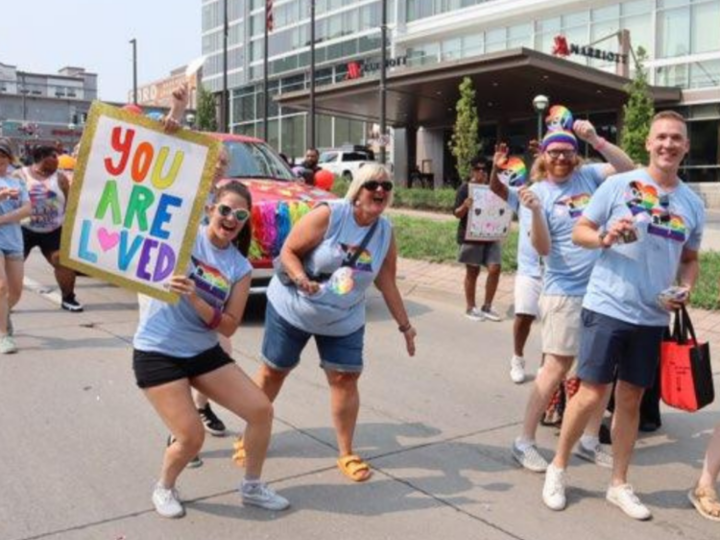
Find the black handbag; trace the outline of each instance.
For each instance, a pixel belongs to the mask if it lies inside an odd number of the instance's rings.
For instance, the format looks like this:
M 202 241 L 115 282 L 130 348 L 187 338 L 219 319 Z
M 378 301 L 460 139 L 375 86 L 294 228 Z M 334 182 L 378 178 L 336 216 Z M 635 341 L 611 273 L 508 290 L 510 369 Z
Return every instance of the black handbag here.
M 352 267 L 356 262 L 371 240 L 377 228 L 379 222 L 379 218 L 372 225 L 363 238 L 360 245 L 356 248 L 352 254 L 348 252 L 339 267 Z M 281 261 L 281 254 L 273 259 L 274 272 L 280 282 L 286 286 L 294 285 L 294 283 L 286 271 Z M 322 283 L 330 279 L 332 273 L 312 274 L 308 273 L 308 278 L 312 281 Z

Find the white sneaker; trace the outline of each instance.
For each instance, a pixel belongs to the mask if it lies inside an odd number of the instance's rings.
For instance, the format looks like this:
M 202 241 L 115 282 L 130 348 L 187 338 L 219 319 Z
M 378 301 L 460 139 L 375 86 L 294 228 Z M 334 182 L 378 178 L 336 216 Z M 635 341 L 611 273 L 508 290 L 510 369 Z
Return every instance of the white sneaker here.
M 239 490 L 243 504 L 247 504 L 257 506 L 267 510 L 279 511 L 287 509 L 290 505 L 289 501 L 283 497 L 279 495 L 266 484 L 261 482 L 255 483 L 250 483 L 243 481 Z
M 480 321 L 484 320 L 484 317 L 482 312 L 479 308 L 475 307 L 468 310 L 466 310 L 465 316 L 469 319 L 475 321 Z
M 556 467 L 552 463 L 547 468 L 542 495 L 543 501 L 547 507 L 555 511 L 559 511 L 565 509 L 567 502 L 565 492 L 565 471 Z
M 481 309 L 481 312 L 484 318 L 491 321 L 496 322 L 500 322 L 502 319 L 501 315 L 495 311 L 491 308 L 487 308 L 489 309 Z
M 545 459 L 539 452 L 537 448 L 534 444 L 522 450 L 517 444 L 516 440 L 512 446 L 511 451 L 513 458 L 523 467 L 531 471 L 541 473 L 546 471 L 548 467 L 548 463 Z
M 602 445 L 598 443 L 595 448 L 592 449 L 585 446 L 580 441 L 574 451 L 574 455 L 580 458 L 593 463 L 601 467 L 612 469 L 613 467 L 613 459 L 612 454 L 607 451 Z
M 513 355 L 510 362 L 511 367 L 510 372 L 510 377 L 512 381 L 517 384 L 523 383 L 525 379 L 525 362 L 523 358 L 516 355 Z
M 0 337 L 0 354 L 11 354 L 17 352 L 17 347 L 13 337 L 9 335 L 4 336 Z
M 185 511 L 183 506 L 179 499 L 178 491 L 173 488 L 167 489 L 158 483 L 155 487 L 152 497 L 152 501 L 158 514 L 166 518 L 179 518 L 185 515 Z
M 630 517 L 637 520 L 647 520 L 652 517 L 652 513 L 639 499 L 635 494 L 631 484 L 623 484 L 618 486 L 610 486 L 607 491 L 606 496 L 607 501 L 623 510 L 624 513 Z

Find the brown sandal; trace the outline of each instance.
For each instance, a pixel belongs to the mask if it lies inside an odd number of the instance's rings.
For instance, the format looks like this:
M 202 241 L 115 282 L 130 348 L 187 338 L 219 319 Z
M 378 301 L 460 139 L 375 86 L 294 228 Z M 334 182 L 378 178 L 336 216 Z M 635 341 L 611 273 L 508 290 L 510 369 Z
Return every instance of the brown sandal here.
M 338 458 L 337 464 L 342 473 L 354 482 L 363 482 L 369 479 L 372 475 L 369 465 L 358 456 L 354 454 L 349 455 Z
M 688 496 L 689 499 L 701 516 L 707 519 L 720 522 L 720 501 L 718 501 L 718 496 L 716 492 L 713 488 L 703 488 L 697 487 L 689 491 Z

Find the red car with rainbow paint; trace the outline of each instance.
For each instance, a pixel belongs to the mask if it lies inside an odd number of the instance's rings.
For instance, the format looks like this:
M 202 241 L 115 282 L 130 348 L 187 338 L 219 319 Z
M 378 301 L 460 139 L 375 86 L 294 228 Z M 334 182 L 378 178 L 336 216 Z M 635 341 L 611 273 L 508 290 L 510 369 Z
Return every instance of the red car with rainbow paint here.
M 293 174 L 289 166 L 272 147 L 260 139 L 240 135 L 217 133 L 210 133 L 211 136 L 221 141 L 227 149 L 230 161 L 226 177 L 222 180 L 242 181 L 250 190 L 253 200 L 251 219 L 253 231 L 253 238 L 250 249 L 249 258 L 253 266 L 251 293 L 264 293 L 273 274 L 272 263 L 293 225 L 318 202 L 337 198 L 332 193 L 306 184 Z

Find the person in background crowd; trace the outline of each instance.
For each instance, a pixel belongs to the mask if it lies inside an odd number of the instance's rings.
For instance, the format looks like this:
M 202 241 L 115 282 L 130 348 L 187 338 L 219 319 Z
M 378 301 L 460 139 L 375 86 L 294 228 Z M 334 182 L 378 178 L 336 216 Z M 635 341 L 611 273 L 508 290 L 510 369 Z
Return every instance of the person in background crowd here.
M 524 350 L 533 322 L 539 314 L 539 300 L 542 289 L 542 267 L 539 255 L 532 245 L 530 238 L 532 215 L 529 210 L 520 204 L 518 195 L 519 187 L 506 186 L 500 179 L 499 172 L 508 163 L 508 147 L 502 142 L 495 150 L 490 178 L 490 186 L 493 192 L 507 202 L 519 218 L 517 258 L 517 269 L 514 292 L 515 311 L 513 330 L 514 353 L 510 361 L 510 378 L 516 385 L 525 381 L 525 369 Z
M 275 275 L 270 283 L 261 358 L 263 362 L 255 380 L 272 402 L 277 397 L 287 376 L 299 363 L 301 354 L 310 339 L 314 337 L 330 388 L 330 400 L 339 453 L 337 466 L 344 475 L 356 482 L 367 481 L 372 474 L 369 465 L 353 451 L 353 441 L 360 405 L 358 382 L 364 363 L 364 342 L 366 318 L 366 291 L 374 283 L 380 291 L 404 341 L 408 354 L 414 357 L 416 332 L 409 319 L 396 283 L 397 251 L 391 224 L 382 214 L 390 206 L 393 186 L 385 167 L 368 163 L 354 178 L 343 201 L 317 206 L 293 227 L 281 251 L 280 257 L 287 279 Z M 245 438 L 236 445 L 235 462 L 243 461 Z
M 166 448 L 160 477 L 151 498 L 158 514 L 170 518 L 182 517 L 185 511 L 175 488 L 176 481 L 183 469 L 203 446 L 204 429 L 191 395 L 191 388 L 195 388 L 246 421 L 245 439 L 246 459 L 245 476 L 239 489 L 243 503 L 275 511 L 288 508 L 289 502 L 259 480 L 271 434 L 273 414 L 272 404 L 219 345 L 218 333 L 230 337 L 241 322 L 249 293 L 252 266 L 233 244 L 240 236 L 243 250 L 248 250 L 251 236 L 249 220 L 252 201 L 249 190 L 242 183 L 232 182 L 217 190 L 215 201 L 208 209 L 209 224 L 199 229 L 193 250 L 189 275 L 174 275 L 170 281 L 170 290 L 180 295 L 180 303 L 172 304 L 152 299 L 143 312 L 133 341 L 134 351 L 133 366 L 138 385 L 176 440 Z
M 689 491 L 688 495 L 689 499 L 701 516 L 714 521 L 720 521 L 720 501 L 715 487 L 720 473 L 720 423 L 715 428 L 707 447 L 702 472 L 694 488 Z
M 314 177 L 316 172 L 321 169 L 318 165 L 319 157 L 319 151 L 315 148 L 311 148 L 306 151 L 305 159 L 301 164 L 302 169 L 301 174 L 304 179 L 306 184 L 310 185 L 314 185 L 315 182 Z
M 591 122 L 578 120 L 573 125 L 574 133 L 561 130 L 547 132 L 541 144 L 541 152 L 533 169 L 536 173 L 535 183 L 530 189 L 522 188 L 518 193 L 522 204 L 532 213 L 531 236 L 532 245 L 545 260 L 545 269 L 540 307 L 542 327 L 542 351 L 545 363 L 537 376 L 527 403 L 522 432 L 512 445 L 512 456 L 524 467 L 535 472 L 544 472 L 549 464 L 536 448 L 535 437 L 538 425 L 553 394 L 570 370 L 579 348 L 580 321 L 581 304 L 597 254 L 575 245 L 571 239 L 573 227 L 601 182 L 617 171 L 628 171 L 634 168 L 633 162 L 621 149 L 598 136 Z M 612 467 L 612 458 L 600 444 L 598 434 L 606 403 L 598 407 L 576 450 L 577 456 L 605 467 Z M 576 135 L 591 145 L 607 160 L 608 164 L 583 165 L 577 153 L 578 147 Z
M 648 168 L 616 175 L 599 187 L 571 233 L 573 242 L 599 258 L 593 269 L 582 305 L 581 345 L 578 363 L 579 390 L 567 408 L 555 457 L 546 474 L 542 497 L 547 507 L 560 511 L 566 507 L 565 474 L 571 449 L 598 407 L 606 407 L 605 398 L 616 376 L 615 408 L 612 426 L 613 473 L 605 498 L 635 520 L 651 518 L 651 512 L 639 499 L 627 479 L 629 466 L 638 430 L 640 406 L 644 390 L 653 386 L 659 360 L 661 343 L 669 322 L 669 313 L 685 304 L 699 276 L 698 251 L 701 245 L 704 216 L 703 202 L 677 175 L 681 163 L 690 148 L 684 117 L 673 111 L 663 111 L 653 118 L 646 144 L 650 160 Z
M 470 184 L 488 184 L 488 161 L 480 155 L 471 160 L 471 174 L 470 179 L 459 187 L 456 193 L 454 215 L 459 219 L 456 238 L 459 245 L 458 261 L 465 265 L 464 291 L 466 303 L 465 316 L 471 320 L 480 321 L 485 319 L 497 322 L 501 320 L 500 315 L 491 308 L 497 289 L 501 272 L 502 250 L 500 241 L 472 241 L 466 240 L 466 233 L 468 221 L 468 214 L 473 204 L 473 200 L 470 194 Z M 482 307 L 478 309 L 476 302 L 476 287 L 482 265 L 486 267 L 488 274 L 486 281 L 484 301 Z
M 30 201 L 27 191 L 21 181 L 8 175 L 8 169 L 13 159 L 13 153 L 12 148 L 6 139 L 1 139 L 0 144 L 0 354 L 7 354 L 17 352 L 17 347 L 14 340 L 10 312 L 20 299 L 23 285 L 24 264 L 23 241 L 20 221 L 30 215 L 31 210 Z
M 56 280 L 59 286 L 62 297 L 61 308 L 71 312 L 83 312 L 83 305 L 76 299 L 75 292 L 76 272 L 60 264 L 60 249 L 61 235 L 70 183 L 67 177 L 58 170 L 58 151 L 52 146 L 39 146 L 33 150 L 33 165 L 20 169 L 13 175 L 23 181 L 29 194 L 32 211 L 30 218 L 22 226 L 25 260 L 35 246 L 39 247 L 46 260 L 53 266 Z

